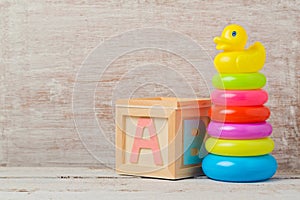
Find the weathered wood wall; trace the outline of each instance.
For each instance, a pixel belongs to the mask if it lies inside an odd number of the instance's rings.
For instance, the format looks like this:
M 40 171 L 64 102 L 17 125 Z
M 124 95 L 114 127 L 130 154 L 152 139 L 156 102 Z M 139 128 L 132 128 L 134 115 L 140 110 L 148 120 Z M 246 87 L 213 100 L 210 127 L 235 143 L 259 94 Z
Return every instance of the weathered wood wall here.
M 253 1 L 249 0 L 237 1 L 194 1 L 158 0 L 120 1 L 101 1 L 97 2 L 85 0 L 63 1 L 50 1 L 0 0 L 0 149 L 0 164 L 6 166 L 101 166 L 101 163 L 90 154 L 82 143 L 75 127 L 72 110 L 72 94 L 77 74 L 83 61 L 94 48 L 106 39 L 133 29 L 149 27 L 154 27 L 177 31 L 194 39 L 213 58 L 217 53 L 212 38 L 220 34 L 224 26 L 230 23 L 239 23 L 247 29 L 249 36 L 248 45 L 258 39 L 264 44 L 267 50 L 267 59 L 263 71 L 268 79 L 268 85 L 264 88 L 270 93 L 268 105 L 273 113 L 270 120 L 274 128 L 272 137 L 277 145 L 273 153 L 279 161 L 279 169 L 283 172 L 299 172 L 300 166 L 299 152 L 300 144 L 299 136 L 300 112 L 300 58 L 299 54 L 300 24 L 300 1 L 295 0 L 279 1 Z M 95 90 L 96 98 L 96 111 L 99 110 L 99 119 L 106 118 L 101 123 L 108 141 L 114 143 L 114 123 L 110 101 L 112 97 L 110 89 L 114 87 L 125 72 L 124 66 L 130 67 L 147 64 L 166 65 L 187 74 L 187 82 L 192 85 L 198 96 L 208 93 L 204 85 L 198 85 L 197 76 L 193 78 L 193 70 L 181 70 L 189 68 L 189 64 L 177 56 L 166 52 L 155 50 L 144 50 L 130 53 L 121 57 L 111 64 L 108 71 Z M 136 89 L 133 96 L 154 95 L 173 95 L 168 89 L 155 84 Z M 106 152 L 102 162 L 111 167 L 114 162 L 114 151 L 112 145 L 102 150 Z M 101 141 L 93 141 L 92 134 L 90 139 L 101 148 Z M 105 93 L 101 88 L 106 87 Z M 86 91 L 82 91 L 83 98 Z

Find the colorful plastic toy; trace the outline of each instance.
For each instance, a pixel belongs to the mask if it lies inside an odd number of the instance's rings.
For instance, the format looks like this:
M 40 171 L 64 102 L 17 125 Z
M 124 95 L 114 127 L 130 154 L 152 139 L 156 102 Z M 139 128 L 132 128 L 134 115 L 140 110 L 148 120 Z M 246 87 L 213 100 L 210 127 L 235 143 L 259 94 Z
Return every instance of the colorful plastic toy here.
M 244 74 L 218 74 L 214 76 L 212 80 L 213 82 L 214 87 L 218 89 L 235 90 L 248 90 L 259 89 L 265 86 L 266 82 L 266 78 L 263 74 L 259 73 L 246 73 Z
M 263 45 L 259 42 L 255 42 L 248 50 L 244 48 L 246 44 L 247 40 L 247 35 L 245 30 L 241 26 L 235 25 L 228 25 L 223 31 L 221 37 L 215 37 L 213 41 L 217 44 L 216 48 L 219 50 L 224 50 L 224 52 L 219 54 L 215 57 L 214 62 L 215 67 L 219 73 L 250 73 L 259 71 L 263 66 L 265 61 L 266 55 L 265 49 Z
M 211 95 L 212 102 L 214 105 L 235 106 L 257 106 L 262 105 L 267 102 L 268 98 L 268 96 L 267 92 L 261 89 L 257 90 L 214 90 Z
M 217 44 L 216 49 L 224 51 L 216 56 L 214 60 L 215 67 L 219 73 L 214 76 L 212 82 L 216 89 L 211 96 L 213 105 L 210 110 L 211 121 L 208 127 L 208 133 L 211 137 L 207 139 L 205 145 L 206 149 L 210 154 L 204 158 L 202 165 L 204 173 L 210 178 L 223 181 L 242 182 L 260 181 L 270 178 L 275 174 L 277 167 L 276 160 L 269 154 L 274 148 L 274 143 L 272 139 L 268 138 L 272 131 L 272 126 L 266 122 L 270 115 L 270 110 L 263 105 L 268 99 L 267 93 L 261 89 L 266 83 L 266 77 L 262 74 L 258 72 L 264 65 L 266 54 L 263 45 L 256 41 L 249 49 L 245 49 L 247 38 L 246 31 L 239 25 L 232 24 L 226 27 L 223 31 L 221 37 L 214 38 L 214 42 Z
M 277 163 L 274 157 L 270 155 L 257 156 L 249 157 L 239 157 L 221 156 L 212 154 L 208 154 L 204 159 L 202 163 L 202 167 L 205 174 L 209 177 L 213 179 L 221 181 L 234 182 L 247 182 L 262 181 L 268 179 L 274 175 L 277 169 Z
M 234 123 L 222 123 L 214 121 L 211 121 L 208 127 L 207 131 L 210 136 L 218 138 L 227 139 L 236 139 L 240 140 L 249 139 L 255 139 L 269 137 L 272 132 L 272 127 L 269 123 L 265 122 L 255 123 L 244 123 L 240 124 Z
M 268 107 L 264 106 L 219 106 L 213 105 L 211 108 L 210 113 L 211 119 L 214 121 L 222 122 L 235 123 L 253 123 L 260 122 L 264 121 L 268 119 L 270 115 L 270 111 Z
M 240 140 L 222 139 L 211 137 L 206 141 L 205 146 L 207 151 L 213 154 L 228 156 L 256 156 L 268 154 L 272 152 L 274 148 L 274 142 L 273 140 L 269 138 L 265 138 L 248 140 Z

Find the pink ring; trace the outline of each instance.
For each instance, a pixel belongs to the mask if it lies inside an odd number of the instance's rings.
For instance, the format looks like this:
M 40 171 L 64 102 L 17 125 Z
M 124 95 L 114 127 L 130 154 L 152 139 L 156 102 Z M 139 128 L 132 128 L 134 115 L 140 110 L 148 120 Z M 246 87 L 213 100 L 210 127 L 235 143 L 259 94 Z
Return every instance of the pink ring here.
M 255 106 L 262 105 L 267 102 L 268 98 L 268 96 L 267 92 L 261 89 L 257 89 L 259 90 L 214 90 L 211 95 L 211 97 L 213 104 L 217 105 L 236 106 Z
M 267 137 L 272 134 L 272 127 L 268 122 L 252 123 L 239 124 L 231 123 L 221 123 L 213 121 L 211 121 L 209 125 L 207 130 L 208 134 L 214 137 L 216 137 L 226 139 L 257 139 Z

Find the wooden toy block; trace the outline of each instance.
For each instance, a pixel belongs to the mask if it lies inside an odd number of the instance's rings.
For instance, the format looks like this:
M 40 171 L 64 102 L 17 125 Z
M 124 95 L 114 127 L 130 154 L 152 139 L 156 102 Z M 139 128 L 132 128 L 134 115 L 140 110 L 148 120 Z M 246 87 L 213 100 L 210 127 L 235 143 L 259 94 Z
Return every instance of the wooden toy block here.
M 156 97 L 154 98 L 147 98 L 120 100 L 116 101 L 116 171 L 120 174 L 169 179 L 178 179 L 196 176 L 202 174 L 201 165 L 202 159 L 206 153 L 203 143 L 207 126 L 209 122 L 208 111 L 210 107 L 210 99 L 181 99 L 165 97 Z

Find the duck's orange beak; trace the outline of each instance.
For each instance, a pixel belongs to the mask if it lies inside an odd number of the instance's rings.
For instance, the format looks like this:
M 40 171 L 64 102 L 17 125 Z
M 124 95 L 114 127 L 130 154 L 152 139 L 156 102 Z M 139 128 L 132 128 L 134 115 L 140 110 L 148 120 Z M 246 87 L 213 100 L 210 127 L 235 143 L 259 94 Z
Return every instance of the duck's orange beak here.
M 229 49 L 227 48 L 231 46 L 231 41 L 223 37 L 215 37 L 213 41 L 217 44 L 216 49 L 219 50 L 224 50 Z

